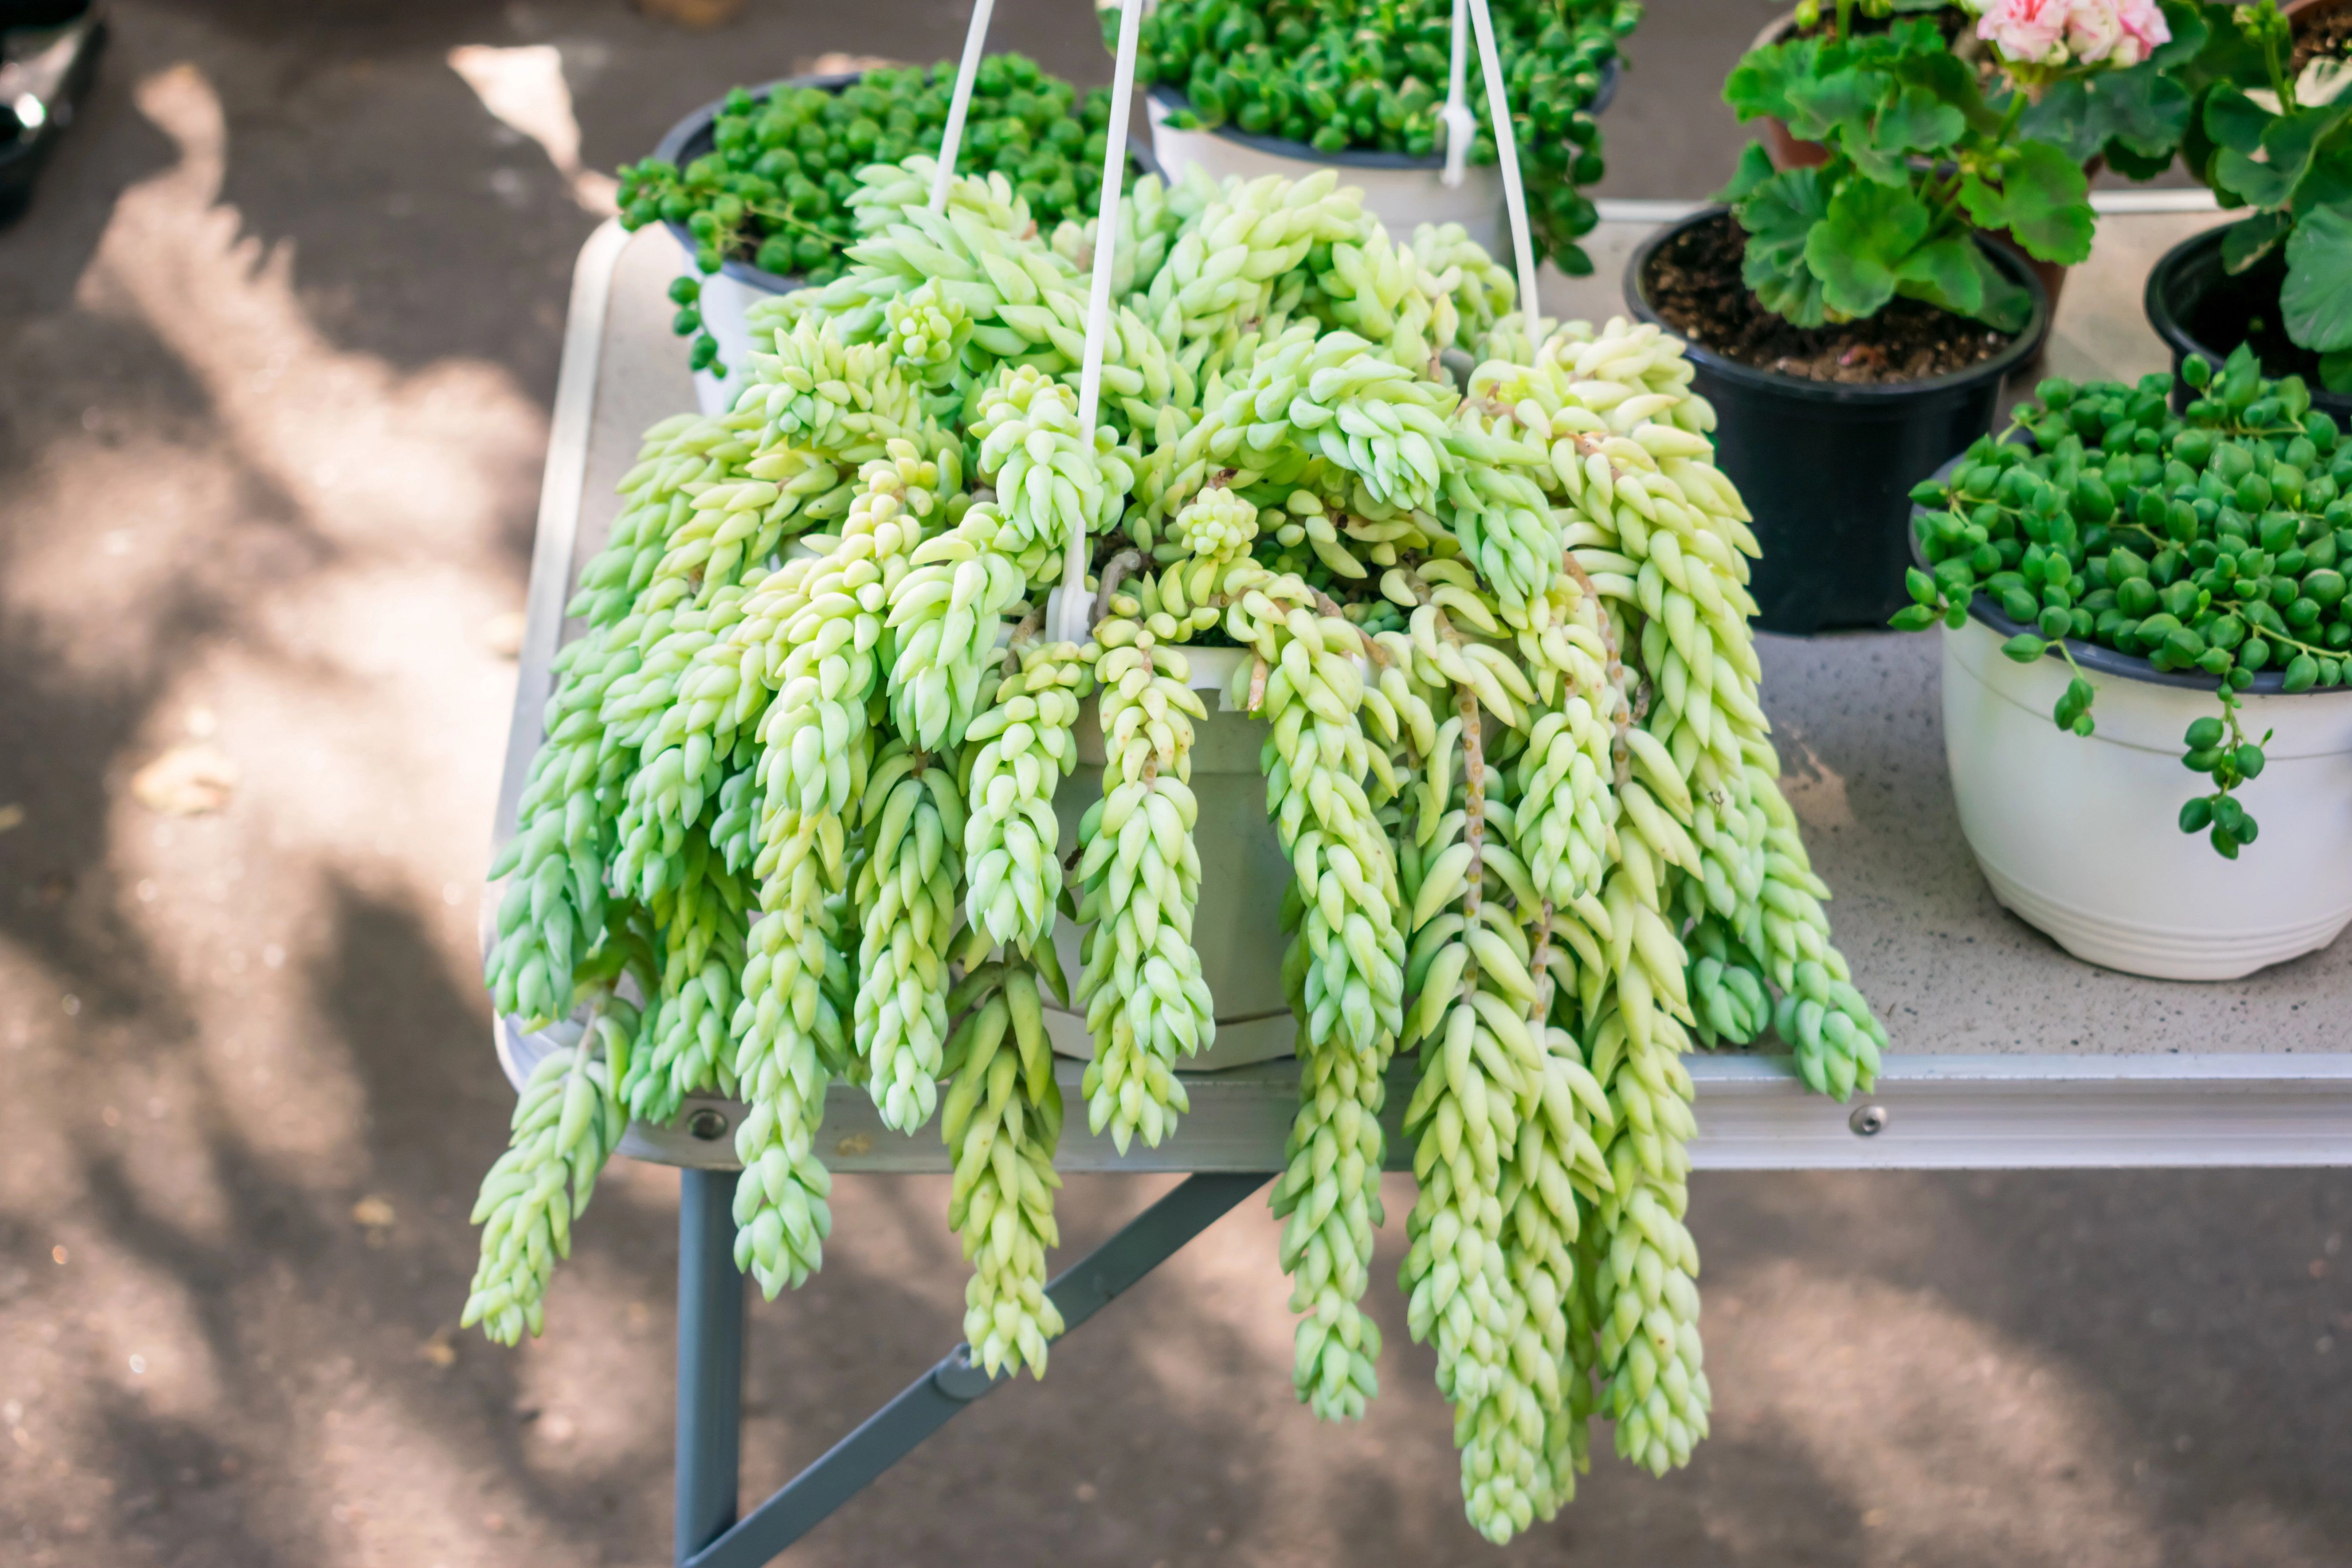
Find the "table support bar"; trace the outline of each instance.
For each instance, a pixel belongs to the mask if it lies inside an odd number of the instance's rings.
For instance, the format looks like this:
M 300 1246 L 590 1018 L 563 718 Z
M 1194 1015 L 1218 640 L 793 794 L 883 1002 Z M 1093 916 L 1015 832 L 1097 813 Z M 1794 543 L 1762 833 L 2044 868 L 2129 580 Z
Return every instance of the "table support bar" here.
M 733 1523 L 738 1499 L 745 1283 L 733 1258 L 733 1198 L 738 1173 L 691 1169 L 681 1171 L 677 1436 L 675 1490 L 675 1557 L 681 1563 Z
M 686 1444 L 686 1356 L 681 1352 L 681 1438 L 679 1477 L 680 1568 L 754 1568 L 770 1562 L 901 1458 L 968 1405 L 1010 1380 L 1009 1374 L 993 1379 L 968 1360 L 969 1346 L 960 1346 L 733 1527 L 689 1555 L 685 1533 L 689 1480 Z M 1066 1332 L 1074 1330 L 1271 1179 L 1266 1173 L 1195 1173 L 1185 1180 L 1050 1285 L 1047 1292 L 1063 1317 Z M 727 1513 L 733 1511 L 734 1451 L 731 1428 L 726 1457 Z

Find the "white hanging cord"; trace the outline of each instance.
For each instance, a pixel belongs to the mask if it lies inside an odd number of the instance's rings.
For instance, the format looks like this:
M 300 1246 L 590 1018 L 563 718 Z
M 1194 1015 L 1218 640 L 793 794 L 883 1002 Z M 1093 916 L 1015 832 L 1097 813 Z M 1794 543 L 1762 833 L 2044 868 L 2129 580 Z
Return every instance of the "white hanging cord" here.
M 1440 117 L 1446 128 L 1445 164 L 1441 182 L 1447 187 L 1460 187 L 1466 174 L 1466 162 L 1475 132 L 1475 120 L 1466 102 L 1466 68 L 1469 46 L 1468 0 L 1454 0 L 1448 98 Z
M 960 143 L 992 10 L 993 0 L 976 0 L 966 38 L 941 142 L 929 205 L 930 212 L 943 212 L 956 167 Z
M 1521 309 L 1531 342 L 1539 348 L 1542 342 L 1541 321 L 1537 309 L 1536 279 L 1537 272 L 1513 129 L 1510 122 L 1505 85 L 1487 0 L 1466 0 L 1475 29 L 1504 184 L 1508 218 L 1516 254 Z
M 1111 97 L 1079 395 L 1080 438 L 1092 447 L 1097 433 L 1101 371 L 1109 321 L 1114 260 L 1143 0 L 1122 0 L 1120 26 Z M 1076 529 L 1066 549 L 1061 587 L 1061 640 L 1083 642 L 1090 631 L 1091 597 L 1085 593 L 1084 577 L 1088 551 L 1085 530 Z

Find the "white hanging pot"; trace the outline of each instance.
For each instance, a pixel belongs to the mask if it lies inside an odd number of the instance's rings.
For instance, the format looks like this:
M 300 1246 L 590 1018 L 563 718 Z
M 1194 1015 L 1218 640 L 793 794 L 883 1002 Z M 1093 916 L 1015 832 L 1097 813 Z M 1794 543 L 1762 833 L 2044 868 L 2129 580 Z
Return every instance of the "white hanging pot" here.
M 1418 225 L 1461 224 L 1470 237 L 1500 262 L 1512 258 L 1503 173 L 1497 165 L 1468 165 L 1459 185 L 1444 184 L 1444 153 L 1416 156 L 1366 149 L 1325 153 L 1303 142 L 1243 132 L 1232 126 L 1183 131 L 1168 125 L 1169 117 L 1190 107 L 1180 91 L 1165 85 L 1152 88 L 1146 98 L 1154 157 L 1171 184 L 1195 164 L 1218 180 L 1233 174 L 1246 180 L 1271 174 L 1297 181 L 1328 167 L 1337 170 L 1343 184 L 1362 189 L 1364 205 L 1397 240 L 1409 241 Z M 1607 64 L 1590 111 L 1598 115 L 1613 97 L 1619 67 L 1613 59 Z
M 2093 736 L 2082 739 L 2055 726 L 2051 714 L 2072 673 L 2056 656 L 2021 665 L 2000 651 L 2019 630 L 1980 596 L 1962 629 L 1941 631 L 1943 718 L 1948 763 L 1963 831 L 1998 900 L 2081 959 L 2128 973 L 2173 980 L 2228 980 L 2326 946 L 2352 921 L 2352 688 L 2282 694 L 2277 674 L 2264 674 L 2242 698 L 2242 725 L 2253 739 L 2272 731 L 2263 773 L 2237 792 L 2262 831 L 2233 862 L 2177 826 L 2181 803 L 2210 785 L 2182 764 L 2183 733 L 2193 720 L 2220 712 L 2211 679 L 2158 673 L 2144 659 L 2077 642 L 2069 646 L 2095 693 Z
M 1303 142 L 1245 133 L 1231 127 L 1183 130 L 1167 124 L 1170 116 L 1189 107 L 1185 99 L 1172 87 L 1153 87 L 1146 97 L 1154 155 L 1172 184 L 1196 164 L 1215 180 L 1235 175 L 1248 181 L 1269 174 L 1297 181 L 1328 167 L 1337 170 L 1343 184 L 1362 189 L 1364 208 L 1379 219 L 1393 238 L 1409 241 L 1418 225 L 1457 223 L 1491 256 L 1507 259 L 1510 254 L 1502 174 L 1495 165 L 1470 165 L 1460 185 L 1448 187 L 1442 182 L 1444 156 L 1352 150 L 1327 153 Z
M 1194 839 L 1202 868 L 1192 939 L 1213 1002 L 1216 1035 L 1209 1049 L 1178 1065 L 1194 1070 L 1235 1067 L 1294 1055 L 1296 1022 L 1282 990 L 1282 959 L 1288 941 L 1280 925 L 1281 902 L 1294 874 L 1268 816 L 1260 754 L 1267 731 L 1265 722 L 1232 709 L 1226 697 L 1234 672 L 1250 655 L 1236 648 L 1185 648 L 1192 688 L 1207 695 L 1208 718 L 1195 721 L 1189 784 L 1200 806 Z M 1079 819 L 1102 795 L 1102 773 L 1106 759 L 1095 698 L 1083 704 L 1076 732 L 1080 765 L 1060 784 L 1055 802 L 1064 856 L 1077 847 Z M 1048 998 L 1045 1019 L 1055 1049 L 1064 1055 L 1090 1059 L 1094 1050 L 1082 1011 L 1058 1010 Z M 1083 927 L 1060 918 L 1054 931 L 1057 955 L 1074 991 L 1078 980 Z

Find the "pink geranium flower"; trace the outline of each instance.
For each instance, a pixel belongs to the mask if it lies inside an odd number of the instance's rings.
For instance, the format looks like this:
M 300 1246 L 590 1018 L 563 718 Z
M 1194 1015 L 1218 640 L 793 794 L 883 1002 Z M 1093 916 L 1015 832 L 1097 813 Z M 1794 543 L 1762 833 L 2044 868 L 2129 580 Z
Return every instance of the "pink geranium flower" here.
M 2170 39 L 2168 26 L 2156 0 L 2121 0 L 2117 6 L 2117 17 L 2122 35 L 2108 59 L 2118 68 L 2135 65 Z
M 2074 0 L 1993 0 L 1979 20 L 1978 37 L 1992 44 L 2007 58 L 2020 64 L 2059 64 L 2068 57 L 2065 37 Z

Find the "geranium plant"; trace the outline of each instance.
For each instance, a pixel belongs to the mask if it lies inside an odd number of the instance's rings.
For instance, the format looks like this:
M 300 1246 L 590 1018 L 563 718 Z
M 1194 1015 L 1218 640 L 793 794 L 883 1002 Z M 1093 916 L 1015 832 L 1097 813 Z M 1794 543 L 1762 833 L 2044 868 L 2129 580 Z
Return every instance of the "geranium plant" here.
M 1767 307 L 1802 327 L 1870 316 L 1900 294 L 2012 332 L 2026 324 L 2031 298 L 1975 244 L 1975 230 L 2003 232 L 2032 258 L 2070 266 L 2088 257 L 2094 226 L 2084 159 L 2120 150 L 2133 173 L 2168 162 L 2188 118 L 2188 91 L 2164 78 L 2179 23 L 2195 25 L 2186 9 L 2168 14 L 2151 0 L 1991 0 L 1961 42 L 1989 46 L 1982 70 L 1948 39 L 1937 16 L 1893 16 L 1898 0 L 1840 0 L 1832 17 L 1809 0 L 1796 37 L 1752 50 L 1728 78 L 1724 97 L 1745 121 L 1777 116 L 1797 138 L 1823 144 L 1830 155 L 1819 166 L 1777 170 L 1761 144 L 1750 144 L 1725 195 L 1748 236 L 1744 279 Z
M 2230 229 L 2223 245 L 2224 266 L 2233 274 L 2244 273 L 2283 247 L 2286 271 L 2279 297 L 2280 324 L 2292 342 L 2319 356 L 2319 378 L 2330 392 L 2352 393 L 2352 62 L 2317 50 L 2309 60 L 2296 61 L 2289 24 L 2273 0 L 2254 6 L 2210 6 L 2210 41 L 2197 62 L 2203 79 L 2197 126 L 2185 149 L 2189 163 L 2225 207 L 2252 207 L 2252 216 Z

